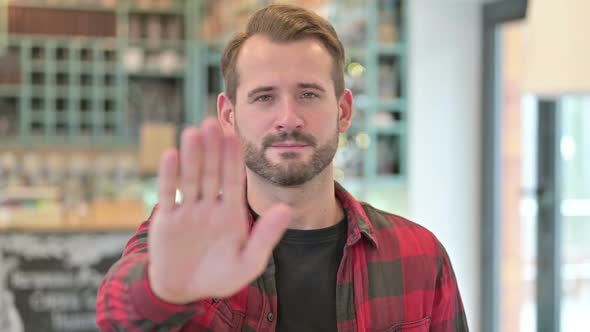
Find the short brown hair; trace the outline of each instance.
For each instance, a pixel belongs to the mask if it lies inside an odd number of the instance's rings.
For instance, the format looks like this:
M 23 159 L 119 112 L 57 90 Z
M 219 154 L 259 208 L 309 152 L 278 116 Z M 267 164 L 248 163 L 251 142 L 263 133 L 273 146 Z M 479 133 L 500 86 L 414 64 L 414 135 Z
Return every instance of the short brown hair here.
M 336 96 L 340 96 L 344 89 L 344 49 L 332 25 L 326 20 L 314 12 L 297 6 L 285 4 L 273 4 L 257 11 L 249 19 L 246 27 L 246 31 L 235 35 L 225 48 L 221 60 L 221 66 L 227 94 L 229 99 L 235 104 L 237 88 L 239 81 L 239 77 L 236 67 L 239 52 L 246 39 L 258 33 L 266 35 L 275 42 L 284 42 L 295 41 L 307 38 L 317 38 L 329 52 L 333 60 L 332 76 Z

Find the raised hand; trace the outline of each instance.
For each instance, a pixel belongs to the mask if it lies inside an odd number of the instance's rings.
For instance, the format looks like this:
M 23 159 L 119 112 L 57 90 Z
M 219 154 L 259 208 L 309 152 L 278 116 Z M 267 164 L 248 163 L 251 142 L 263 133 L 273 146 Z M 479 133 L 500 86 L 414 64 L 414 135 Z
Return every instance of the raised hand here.
M 258 219 L 250 234 L 248 226 L 245 199 L 245 187 L 244 164 L 242 160 L 238 138 L 233 134 L 224 135 L 214 119 L 206 119 L 200 128 L 187 128 L 182 134 L 180 150 L 169 150 L 162 156 L 158 181 L 158 197 L 159 207 L 151 223 L 148 241 L 149 251 L 149 277 L 151 288 L 158 297 L 167 302 L 181 304 L 211 297 L 226 297 L 232 295 L 248 284 L 262 273 L 275 246 L 287 227 L 290 217 L 290 208 L 281 204 L 272 207 Z M 176 205 L 175 198 L 177 187 L 182 192 L 182 202 Z

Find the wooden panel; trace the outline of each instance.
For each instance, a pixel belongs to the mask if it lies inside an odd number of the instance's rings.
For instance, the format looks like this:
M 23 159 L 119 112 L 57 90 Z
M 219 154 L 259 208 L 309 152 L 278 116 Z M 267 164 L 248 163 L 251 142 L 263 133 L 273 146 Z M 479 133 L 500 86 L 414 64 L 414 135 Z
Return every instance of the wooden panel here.
M 114 37 L 116 34 L 116 18 L 115 13 L 101 12 L 93 12 L 44 8 L 24 8 L 13 6 L 9 7 L 8 24 L 8 33 L 32 34 L 55 35 L 80 36 L 107 37 Z

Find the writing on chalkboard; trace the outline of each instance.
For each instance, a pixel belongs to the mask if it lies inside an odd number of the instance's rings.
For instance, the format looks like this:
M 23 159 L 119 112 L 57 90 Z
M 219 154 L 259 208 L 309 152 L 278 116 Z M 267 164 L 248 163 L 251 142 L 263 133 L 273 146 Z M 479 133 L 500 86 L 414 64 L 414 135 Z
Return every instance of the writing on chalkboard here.
M 19 332 L 23 332 L 24 329 L 22 321 L 16 309 L 14 301 L 14 295 L 10 290 L 3 286 L 6 284 L 6 279 L 9 272 L 12 269 L 18 264 L 15 258 L 4 258 L 0 250 L 0 331 Z
M 95 314 L 97 289 L 109 267 L 119 258 L 123 248 L 130 235 L 122 233 L 105 233 L 101 234 L 0 234 L 0 332 L 49 332 L 53 331 L 70 332 L 97 331 Z
M 99 286 L 104 274 L 93 269 L 81 268 L 77 272 L 69 271 L 56 271 L 34 270 L 25 271 L 19 270 L 15 270 L 11 277 L 11 283 L 15 288 L 26 289 L 34 288 L 34 289 L 50 287 L 48 288 L 62 287 L 66 288 L 71 287 L 77 287 L 89 285 Z

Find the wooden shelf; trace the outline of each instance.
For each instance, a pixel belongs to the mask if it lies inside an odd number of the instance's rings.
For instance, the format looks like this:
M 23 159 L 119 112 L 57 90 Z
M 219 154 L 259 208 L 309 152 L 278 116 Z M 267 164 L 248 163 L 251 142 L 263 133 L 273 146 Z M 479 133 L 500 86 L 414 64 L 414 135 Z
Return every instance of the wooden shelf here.
M 0 233 L 23 232 L 55 233 L 65 233 L 88 232 L 134 232 L 139 227 L 141 223 L 136 224 L 108 224 L 68 225 L 69 226 L 61 225 L 48 225 L 26 226 L 0 226 Z

